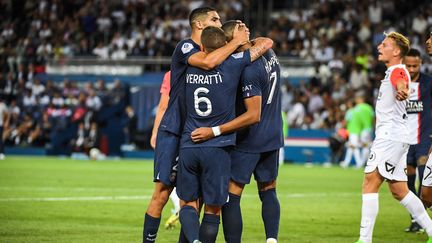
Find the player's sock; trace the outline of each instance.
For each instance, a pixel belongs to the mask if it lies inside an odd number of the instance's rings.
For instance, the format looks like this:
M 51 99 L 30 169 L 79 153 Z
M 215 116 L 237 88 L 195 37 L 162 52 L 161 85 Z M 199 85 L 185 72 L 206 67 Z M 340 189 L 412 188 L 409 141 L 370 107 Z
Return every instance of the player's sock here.
M 415 195 L 416 193 L 415 183 L 416 179 L 416 174 L 412 174 L 414 175 L 407 175 L 408 180 L 407 182 L 409 190 L 413 192 Z
M 181 227 L 180 230 L 178 243 L 188 243 L 188 241 L 183 231 L 183 227 Z
M 174 186 L 174 188 L 170 195 L 170 198 L 173 203 L 174 207 L 175 213 L 178 213 L 180 209 L 180 200 L 176 192 L 176 188 Z
M 420 200 L 413 192 L 409 191 L 408 193 L 400 202 L 410 213 L 413 216 L 417 223 L 421 225 L 425 230 L 428 235 L 428 236 L 432 236 L 432 221 L 428 214 L 427 213 L 421 201 Z
M 189 242 L 194 242 L 194 240 L 198 240 L 199 234 L 199 217 L 197 212 L 196 209 L 191 206 L 185 205 L 187 206 L 182 207 L 180 211 L 180 220 L 182 227 L 183 232 Z
M 200 228 L 199 234 L 199 238 L 201 242 L 210 243 L 215 242 L 217 237 L 220 221 L 220 217 L 219 215 L 209 214 L 204 214 Z
M 367 193 L 362 195 L 362 213 L 360 229 L 360 236 L 359 240 L 365 242 L 371 242 L 372 240 L 373 230 L 376 218 L 378 213 L 379 205 L 378 197 L 378 193 Z
M 222 208 L 222 212 L 223 228 L 225 240 L 228 243 L 241 243 L 242 227 L 243 225 L 240 205 L 240 201 L 241 197 L 237 195 L 229 193 L 229 201 Z
M 280 205 L 277 196 L 275 188 L 259 192 L 259 196 L 262 202 L 262 218 L 265 226 L 266 238 L 272 238 L 277 239 L 278 235 L 280 216 Z
M 417 167 L 419 176 L 420 186 L 421 184 L 423 179 L 425 167 L 425 165 L 421 165 Z M 417 194 L 419 198 L 421 194 L 421 188 L 423 187 L 419 186 L 419 190 L 418 188 L 416 196 Z
M 158 230 L 160 223 L 160 218 L 155 218 L 151 216 L 146 213 L 145 216 L 144 222 L 143 237 L 143 243 L 151 243 L 155 242 L 157 235 Z

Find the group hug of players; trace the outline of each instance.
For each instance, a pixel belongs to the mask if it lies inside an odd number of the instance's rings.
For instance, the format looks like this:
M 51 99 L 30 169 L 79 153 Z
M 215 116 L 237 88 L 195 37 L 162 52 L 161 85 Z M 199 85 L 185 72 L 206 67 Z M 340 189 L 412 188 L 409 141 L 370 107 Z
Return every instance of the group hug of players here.
M 267 243 L 277 242 L 280 217 L 280 207 L 276 192 L 276 180 L 278 172 L 279 150 L 283 145 L 280 87 L 280 69 L 278 59 L 272 50 L 273 40 L 262 37 L 249 41 L 249 29 L 239 21 L 227 21 L 222 25 L 217 11 L 209 6 L 192 10 L 189 20 L 192 31 L 191 37 L 179 43 L 173 52 L 169 82 L 169 97 L 165 96 L 166 106 L 163 113 L 156 117 L 154 133 L 152 140 L 155 150 L 154 178 L 155 188 L 144 219 L 143 242 L 155 242 L 163 209 L 175 187 L 180 203 L 179 217 L 181 228 L 178 242 L 216 242 L 221 214 L 225 241 L 230 243 L 241 242 L 242 222 L 240 199 L 244 186 L 250 183 L 252 173 L 257 183 Z M 394 197 L 409 211 L 415 223 L 426 231 L 432 243 L 432 222 L 419 198 L 407 187 L 406 161 L 410 144 L 420 143 L 409 153 L 415 164 L 425 165 L 424 148 L 423 140 L 424 126 L 431 126 L 431 78 L 419 72 L 422 57 L 414 51 L 409 52 L 409 41 L 402 35 L 396 32 L 390 32 L 378 47 L 379 58 L 387 67 L 386 75 L 381 84 L 376 104 L 376 122 L 375 137 L 365 169 L 361 225 L 359 242 L 371 242 L 373 229 L 378 210 L 378 190 L 383 182 L 387 181 Z M 426 206 L 430 207 L 432 203 L 432 158 L 428 159 L 423 180 L 422 197 Z M 418 124 L 411 124 L 408 117 L 418 115 Z M 432 38 L 428 38 L 428 52 L 432 55 Z M 402 64 L 407 55 L 413 58 L 413 63 Z M 204 211 L 200 224 L 199 218 L 200 210 Z M 414 134 L 414 125 L 419 133 Z

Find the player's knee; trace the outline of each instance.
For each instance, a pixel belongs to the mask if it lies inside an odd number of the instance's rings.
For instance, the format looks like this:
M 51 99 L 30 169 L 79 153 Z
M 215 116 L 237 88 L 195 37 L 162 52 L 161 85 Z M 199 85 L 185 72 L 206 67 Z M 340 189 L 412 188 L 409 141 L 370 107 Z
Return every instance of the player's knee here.
M 271 189 L 275 189 L 276 187 L 276 180 L 272 180 L 274 181 L 266 182 L 258 182 L 257 184 L 258 186 L 258 190 L 261 191 L 266 191 Z
M 219 206 L 215 206 L 205 205 L 204 211 L 206 215 L 207 214 L 220 215 L 221 207 Z
M 234 181 L 230 180 L 229 185 L 229 193 L 239 196 L 241 196 L 243 190 L 245 185 Z
M 415 175 L 416 173 L 416 168 L 412 166 L 408 165 L 407 168 L 407 173 L 408 177 L 410 175 Z
M 425 189 L 423 186 L 421 194 L 421 199 L 423 203 L 427 208 L 431 208 L 432 206 L 432 190 L 428 189 Z

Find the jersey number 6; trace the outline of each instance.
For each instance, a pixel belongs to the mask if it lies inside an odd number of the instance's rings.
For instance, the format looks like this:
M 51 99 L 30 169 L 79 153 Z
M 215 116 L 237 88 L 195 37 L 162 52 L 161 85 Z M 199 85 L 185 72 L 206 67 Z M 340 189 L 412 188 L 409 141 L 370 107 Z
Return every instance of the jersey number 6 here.
M 197 88 L 194 92 L 194 105 L 196 113 L 200 116 L 205 116 L 203 117 L 210 115 L 212 111 L 212 105 L 210 99 L 209 99 L 206 97 L 199 97 L 198 95 L 201 93 L 207 94 L 209 91 L 207 88 L 201 87 L 199 88 Z M 201 111 L 199 107 L 200 102 L 201 103 L 206 103 L 207 107 L 205 111 Z

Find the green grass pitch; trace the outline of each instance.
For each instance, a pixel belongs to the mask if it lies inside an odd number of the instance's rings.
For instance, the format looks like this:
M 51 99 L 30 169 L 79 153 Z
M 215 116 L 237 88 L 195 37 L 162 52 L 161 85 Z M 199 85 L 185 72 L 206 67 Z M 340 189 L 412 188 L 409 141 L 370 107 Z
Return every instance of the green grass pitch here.
M 44 157 L 9 157 L 0 163 L 0 242 L 141 242 L 143 218 L 153 187 L 152 178 L 153 164 L 149 161 L 138 160 L 98 161 L 81 161 L 62 158 Z M 281 216 L 279 242 L 330 242 L 353 242 L 357 240 L 360 220 L 362 171 L 353 169 L 325 168 L 318 166 L 307 168 L 301 165 L 282 165 L 280 169 L 277 190 L 281 206 Z M 426 242 L 427 238 L 425 234 L 420 235 L 403 232 L 410 222 L 407 212 L 396 200 L 392 199 L 386 184 L 380 191 L 380 211 L 375 227 L 374 242 Z M 255 181 L 245 190 L 242 202 L 244 224 L 243 243 L 265 242 L 264 232 L 260 212 L 260 202 L 257 195 Z M 158 236 L 158 242 L 177 242 L 179 226 L 172 230 L 165 230 L 162 225 L 169 215 L 172 206 L 169 201 L 164 211 Z M 223 242 L 223 234 L 220 228 L 217 242 Z

